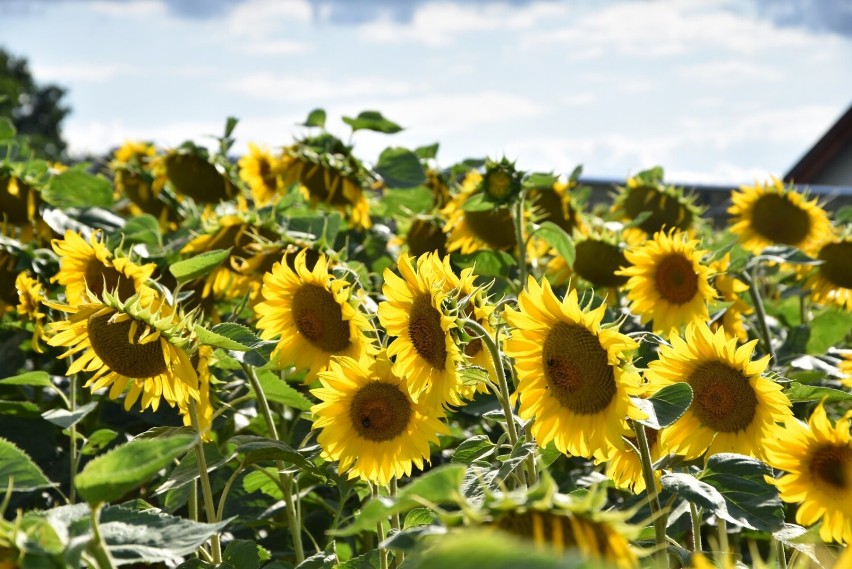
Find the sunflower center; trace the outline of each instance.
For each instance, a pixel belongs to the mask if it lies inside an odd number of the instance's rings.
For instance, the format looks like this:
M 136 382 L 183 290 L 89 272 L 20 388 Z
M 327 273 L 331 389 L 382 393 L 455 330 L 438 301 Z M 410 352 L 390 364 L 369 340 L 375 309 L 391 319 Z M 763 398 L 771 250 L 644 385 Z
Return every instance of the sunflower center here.
M 108 321 L 116 312 L 111 310 L 104 313 L 96 313 L 89 317 L 87 324 L 87 332 L 93 351 L 110 370 L 126 377 L 135 378 L 151 378 L 168 371 L 160 338 L 140 345 L 138 341 L 146 328 L 145 324 L 132 319 L 112 323 Z M 131 334 L 131 329 L 135 322 L 135 332 Z
M 353 181 L 345 177 L 339 172 L 332 168 L 308 163 L 303 167 L 301 182 L 308 190 L 312 197 L 327 204 L 343 206 L 350 203 L 344 191 L 344 184 L 355 185 Z
M 693 215 L 689 208 L 679 202 L 677 197 L 660 191 L 653 187 L 647 186 L 642 186 L 631 189 L 624 202 L 624 207 L 630 219 L 634 219 L 644 212 L 650 212 L 650 216 L 639 224 L 639 228 L 649 234 L 653 234 L 664 229 L 677 228 L 683 230 L 687 229 L 691 226 Z
M 509 173 L 499 170 L 490 172 L 487 178 L 486 192 L 493 198 L 499 200 L 503 200 L 512 192 L 513 180 Z
M 848 446 L 832 445 L 826 445 L 816 450 L 809 464 L 809 469 L 812 476 L 838 490 L 846 490 L 852 487 L 852 450 Z
M 337 353 L 346 349 L 350 344 L 350 334 L 349 323 L 343 319 L 342 310 L 331 292 L 322 287 L 311 284 L 304 284 L 294 294 L 292 300 L 292 312 L 295 325 L 300 334 L 313 344 L 328 353 Z
M 119 299 L 125 301 L 137 292 L 134 280 L 121 273 L 113 267 L 104 265 L 102 262 L 96 259 L 92 259 L 86 265 L 84 276 L 87 288 L 100 299 L 104 291 L 111 293 L 117 293 Z
M 791 202 L 787 196 L 776 194 L 767 194 L 758 198 L 753 206 L 751 221 L 752 227 L 758 234 L 775 243 L 790 245 L 796 245 L 805 240 L 811 229 L 810 217 L 808 212 Z
M 577 243 L 574 270 L 577 274 L 597 287 L 618 287 L 624 285 L 630 278 L 613 274 L 622 267 L 628 267 L 630 264 L 626 259 L 623 253 L 616 245 L 597 240 L 589 239 Z
M 691 261 L 680 254 L 672 254 L 660 260 L 655 273 L 655 282 L 657 291 L 663 299 L 673 304 L 682 305 L 692 300 L 698 291 L 698 276 Z
M 425 360 L 434 368 L 440 370 L 445 369 L 447 355 L 446 342 L 446 334 L 441 325 L 441 313 L 432 306 L 431 295 L 427 294 L 422 294 L 415 299 L 412 305 L 409 320 L 408 330 L 413 345 L 418 355 Z
M 825 245 L 819 252 L 819 259 L 825 262 L 819 266 L 820 273 L 832 284 L 843 288 L 852 289 L 852 264 L 849 259 L 852 259 L 852 241 L 847 240 Z
M 377 442 L 389 441 L 403 433 L 409 424 L 412 413 L 411 403 L 405 394 L 396 385 L 380 382 L 371 382 L 362 387 L 353 398 L 349 409 L 350 419 L 354 429 L 363 438 Z
M 596 335 L 581 325 L 559 322 L 553 327 L 545 340 L 542 352 L 542 361 L 544 365 L 544 373 L 549 389 L 562 406 L 578 414 L 594 414 L 606 408 L 615 396 L 617 388 L 613 370 L 608 361 L 607 351 L 602 347 Z
M 430 253 L 437 250 L 438 255 L 443 258 L 446 254 L 446 247 L 447 237 L 438 224 L 427 220 L 420 219 L 416 219 L 412 224 L 407 235 L 406 241 L 411 255 L 417 257 L 425 253 Z
M 570 235 L 574 229 L 576 215 L 570 205 L 563 204 L 562 199 L 556 191 L 552 190 L 543 189 L 535 191 L 531 198 L 541 216 L 542 221 L 551 221 L 557 224 Z
M 495 249 L 510 249 L 515 247 L 516 241 L 514 223 L 510 210 L 504 206 L 491 210 L 465 212 L 465 222 L 475 236 L 489 246 Z
M 753 420 L 758 406 L 758 401 L 753 388 L 746 377 L 739 371 L 720 361 L 713 361 L 700 364 L 693 372 L 687 380 L 693 391 L 693 400 L 692 409 L 702 424 L 718 432 L 732 433 L 742 430 L 749 426 Z

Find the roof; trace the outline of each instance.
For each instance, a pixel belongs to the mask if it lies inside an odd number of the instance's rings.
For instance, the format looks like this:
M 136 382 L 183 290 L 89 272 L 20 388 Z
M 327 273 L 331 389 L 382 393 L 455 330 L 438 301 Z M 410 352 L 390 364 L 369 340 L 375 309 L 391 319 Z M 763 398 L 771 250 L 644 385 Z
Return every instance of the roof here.
M 814 182 L 820 173 L 824 171 L 841 152 L 845 148 L 852 143 L 852 105 L 834 124 L 787 173 L 784 177 L 785 182 L 794 182 L 798 184 L 809 184 Z

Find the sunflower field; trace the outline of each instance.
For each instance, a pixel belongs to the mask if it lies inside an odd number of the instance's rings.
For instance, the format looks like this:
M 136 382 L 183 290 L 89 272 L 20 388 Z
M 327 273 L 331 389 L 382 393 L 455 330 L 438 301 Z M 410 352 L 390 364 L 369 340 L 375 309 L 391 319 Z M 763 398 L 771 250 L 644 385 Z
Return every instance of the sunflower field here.
M 496 157 L 440 164 L 437 144 L 411 149 L 389 145 L 373 163 L 357 157 L 359 131 L 393 134 L 402 128 L 375 110 L 345 118 L 347 142 L 326 130 L 323 109 L 309 114 L 301 137 L 274 149 L 250 144 L 248 154 L 234 158 L 234 118 L 210 149 L 188 142 L 172 149 L 128 141 L 105 160 L 69 165 L 36 159 L 8 121 L 0 122 L 0 462 L 0 569 L 151 567 L 265 569 L 758 567 L 807 568 L 852 567 L 852 208 L 820 200 L 774 178 L 737 189 L 715 213 L 695 195 L 666 183 L 662 168 L 646 169 L 600 196 L 580 182 L 580 173 L 526 172 L 519 163 Z

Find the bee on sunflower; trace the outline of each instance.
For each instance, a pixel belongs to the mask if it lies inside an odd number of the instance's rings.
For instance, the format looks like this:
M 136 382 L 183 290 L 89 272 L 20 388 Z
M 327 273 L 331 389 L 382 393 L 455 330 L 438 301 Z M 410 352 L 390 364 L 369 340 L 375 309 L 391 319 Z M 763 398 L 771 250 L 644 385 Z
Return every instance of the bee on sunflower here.
M 739 236 L 743 248 L 758 255 L 765 248 L 772 245 L 785 245 L 797 248 L 809 254 L 814 254 L 818 246 L 831 236 L 831 224 L 825 211 L 821 208 L 816 199 L 809 200 L 807 195 L 795 191 L 791 185 L 785 187 L 781 180 L 773 177 L 769 183 L 744 186 L 731 194 L 732 205 L 727 209 L 730 216 L 731 231 Z

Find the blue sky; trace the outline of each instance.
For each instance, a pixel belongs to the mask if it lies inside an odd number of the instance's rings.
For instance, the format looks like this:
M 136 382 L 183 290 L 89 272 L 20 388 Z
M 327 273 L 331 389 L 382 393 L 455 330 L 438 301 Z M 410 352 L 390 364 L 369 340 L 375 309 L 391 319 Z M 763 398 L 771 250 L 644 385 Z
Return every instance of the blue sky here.
M 288 0 L 118 0 L 114 1 L 0 0 L 0 46 L 29 59 L 36 80 L 66 85 L 72 111 L 63 130 L 73 152 L 103 152 L 127 139 L 148 139 L 167 146 L 221 132 L 227 115 L 240 117 L 235 150 L 242 153 L 249 142 L 281 147 L 306 130 L 297 126 L 315 106 L 327 109 L 329 130 L 347 139 L 349 132 L 338 117 L 376 108 L 407 129 L 392 136 L 360 131 L 353 138 L 358 156 L 373 162 L 386 145 L 414 147 L 440 141 L 439 162 L 444 166 L 464 158 L 507 155 L 523 169 L 568 172 L 581 163 L 587 176 L 620 179 L 652 164 L 665 166 L 668 180 L 683 183 L 751 183 L 770 174 L 783 175 L 852 103 L 852 4 L 847 0 L 572 1 Z

